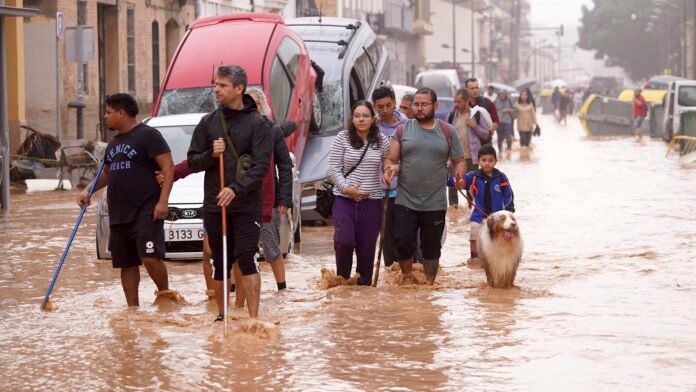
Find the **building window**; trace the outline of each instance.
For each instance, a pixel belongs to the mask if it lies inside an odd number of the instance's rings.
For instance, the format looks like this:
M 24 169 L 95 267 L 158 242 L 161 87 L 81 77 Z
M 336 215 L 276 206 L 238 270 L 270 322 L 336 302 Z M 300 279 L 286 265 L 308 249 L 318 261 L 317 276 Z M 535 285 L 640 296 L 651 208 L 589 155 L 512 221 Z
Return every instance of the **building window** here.
M 134 9 L 130 7 L 127 11 L 127 63 L 128 85 L 128 90 L 131 95 L 135 95 L 136 90 L 135 57 L 135 30 Z
M 77 22 L 78 26 L 87 25 L 87 16 L 86 18 L 87 10 L 87 4 L 85 0 L 77 0 Z M 83 80 L 82 87 L 82 94 L 88 94 L 88 83 L 89 79 L 88 74 L 88 64 L 85 62 L 79 65 L 82 67 L 82 74 Z
M 158 92 L 160 87 L 160 57 L 159 34 L 159 25 L 157 21 L 153 21 L 152 24 L 152 81 L 153 101 L 157 99 Z

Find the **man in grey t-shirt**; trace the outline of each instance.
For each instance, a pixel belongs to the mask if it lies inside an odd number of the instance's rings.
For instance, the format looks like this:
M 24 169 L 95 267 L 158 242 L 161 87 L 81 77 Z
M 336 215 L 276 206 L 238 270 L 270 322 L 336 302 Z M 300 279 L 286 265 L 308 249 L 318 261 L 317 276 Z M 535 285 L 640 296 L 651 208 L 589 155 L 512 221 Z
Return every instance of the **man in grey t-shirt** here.
M 437 107 L 437 97 L 434 91 L 428 88 L 421 88 L 415 94 L 413 104 L 416 119 L 407 121 L 393 136 L 385 168 L 384 180 L 387 185 L 393 176 L 399 176 L 395 206 L 396 217 L 394 239 L 396 247 L 396 255 L 404 275 L 409 275 L 412 270 L 413 259 L 416 249 L 416 236 L 419 228 L 422 249 L 424 270 L 429 283 L 433 285 L 439 266 L 441 239 L 445 225 L 445 217 L 447 203 L 445 191 L 448 171 L 447 163 L 451 158 L 458 180 L 456 185 L 460 190 L 464 184 L 459 178 L 463 178 L 465 171 L 465 163 L 462 145 L 454 127 L 442 121 L 435 119 L 434 114 Z

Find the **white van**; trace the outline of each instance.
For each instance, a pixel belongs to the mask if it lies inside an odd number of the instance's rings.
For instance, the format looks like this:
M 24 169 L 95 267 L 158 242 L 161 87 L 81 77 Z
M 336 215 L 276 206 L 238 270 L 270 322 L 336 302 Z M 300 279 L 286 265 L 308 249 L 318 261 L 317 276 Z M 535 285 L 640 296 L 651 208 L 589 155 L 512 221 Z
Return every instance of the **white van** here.
M 681 127 L 681 113 L 688 111 L 696 111 L 696 80 L 681 80 L 670 82 L 665 99 L 665 113 L 663 121 L 663 141 L 670 142 L 673 136 L 680 133 Z
M 452 69 L 442 69 L 440 70 L 429 70 L 418 73 L 415 80 L 415 87 L 418 88 L 427 87 L 434 90 L 438 97 L 448 98 L 453 99 L 457 90 L 462 87 L 456 70 Z

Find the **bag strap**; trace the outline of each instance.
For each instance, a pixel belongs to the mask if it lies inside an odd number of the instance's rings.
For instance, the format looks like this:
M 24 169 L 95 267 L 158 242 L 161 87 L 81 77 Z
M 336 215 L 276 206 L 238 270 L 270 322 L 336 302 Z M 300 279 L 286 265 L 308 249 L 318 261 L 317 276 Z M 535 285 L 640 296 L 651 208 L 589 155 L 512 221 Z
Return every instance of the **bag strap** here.
M 447 122 L 441 119 L 438 119 L 439 122 L 447 141 L 449 147 L 451 148 L 452 144 L 452 135 Z M 396 134 L 400 145 L 402 140 L 403 134 L 404 124 L 402 124 L 397 127 Z
M 368 142 L 363 151 L 359 161 L 343 176 L 347 178 L 357 167 L 360 164 L 364 157 L 371 143 L 369 142 Z
M 452 140 L 452 134 L 449 128 L 449 124 L 445 121 L 439 118 L 438 121 L 448 144 L 448 156 L 451 156 Z M 402 124 L 397 127 L 395 133 L 400 146 L 400 158 L 401 160 L 403 150 L 402 141 L 404 129 L 404 124 Z
M 228 129 L 226 121 L 224 117 L 224 113 L 220 107 L 218 110 L 223 133 L 228 144 L 230 145 L 232 153 L 237 161 L 239 160 L 239 155 L 232 140 L 231 139 L 228 133 Z

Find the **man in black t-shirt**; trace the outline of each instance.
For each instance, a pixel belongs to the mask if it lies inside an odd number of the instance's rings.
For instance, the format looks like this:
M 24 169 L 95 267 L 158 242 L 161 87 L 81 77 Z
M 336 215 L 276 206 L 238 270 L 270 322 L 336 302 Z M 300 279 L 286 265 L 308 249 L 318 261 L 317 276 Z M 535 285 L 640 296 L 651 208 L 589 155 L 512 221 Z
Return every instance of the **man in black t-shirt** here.
M 158 130 L 137 122 L 135 118 L 138 112 L 137 104 L 133 97 L 127 94 L 114 94 L 106 98 L 105 122 L 109 128 L 118 132 L 106 148 L 104 169 L 95 187 L 95 191 L 109 185 L 107 196 L 110 226 L 109 246 L 112 256 L 113 268 L 121 268 L 121 281 L 128 306 L 139 306 L 138 288 L 140 279 L 139 265 L 143 264 L 160 292 L 168 290 L 168 278 L 167 269 L 161 259 L 165 256 L 163 221 L 168 213 L 168 200 L 173 181 L 174 167 L 169 147 Z M 88 185 L 78 197 L 78 205 L 83 206 L 88 200 Z M 165 179 L 160 186 L 153 174 L 156 171 L 160 171 Z

